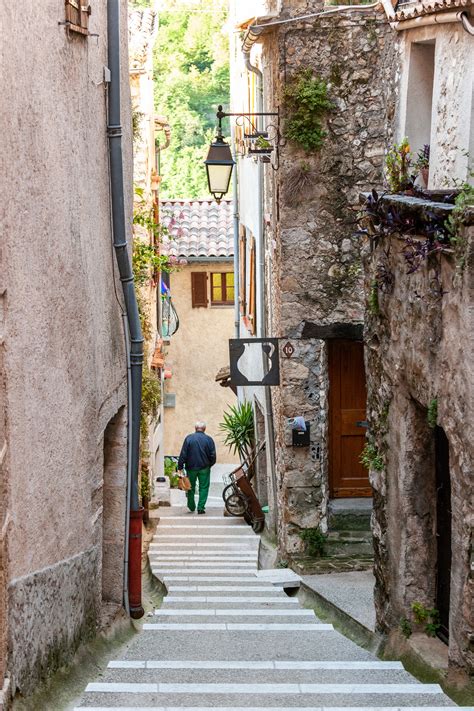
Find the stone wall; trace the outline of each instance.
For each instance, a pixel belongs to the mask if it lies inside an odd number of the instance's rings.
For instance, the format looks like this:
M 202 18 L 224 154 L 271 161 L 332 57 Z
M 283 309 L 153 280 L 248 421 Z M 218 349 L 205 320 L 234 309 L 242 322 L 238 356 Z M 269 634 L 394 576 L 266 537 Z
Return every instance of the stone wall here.
M 395 69 L 393 63 L 395 36 L 388 28 L 383 13 L 350 13 L 280 26 L 262 38 L 266 111 L 273 111 L 279 106 L 282 113 L 283 134 L 285 122 L 284 88 L 301 70 L 309 68 L 327 82 L 329 97 L 333 104 L 324 121 L 326 134 L 321 151 L 308 153 L 283 137 L 280 143 L 280 166 L 277 172 L 266 171 L 266 211 L 271 217 L 267 230 L 267 272 L 270 279 L 268 299 L 272 304 L 271 333 L 295 345 L 295 353 L 289 361 L 282 357 L 282 386 L 272 392 L 275 412 L 277 473 L 282 507 L 280 538 L 284 554 L 302 552 L 303 545 L 298 533 L 302 528 L 326 526 L 325 514 L 328 495 L 327 450 L 327 354 L 324 340 L 314 337 L 314 325 L 361 324 L 363 320 L 363 281 L 359 239 L 354 233 L 359 191 L 380 181 L 387 130 L 390 138 L 394 107 Z M 299 414 L 311 421 L 311 448 L 298 450 L 288 446 L 287 419 Z M 290 15 L 321 10 L 321 3 L 287 3 L 284 8 Z M 295 188 L 303 171 L 308 177 L 303 188 Z
M 3 346 L 2 392 L 7 416 L 5 471 L 0 486 L 7 482 L 6 512 L 1 512 L 4 585 L 0 592 L 0 602 L 8 589 L 8 618 L 0 633 L 9 635 L 7 669 L 14 692 L 29 694 L 44 674 L 67 662 L 81 641 L 95 632 L 102 604 L 101 578 L 104 490 L 104 432 L 111 418 L 126 404 L 126 362 L 119 287 L 111 236 L 106 101 L 103 67 L 107 65 L 106 3 L 92 3 L 90 37 L 69 35 L 64 25 L 64 3 L 48 0 L 30 10 L 26 26 L 23 4 L 1 4 L 0 23 L 4 29 L 2 50 L 3 100 L 0 109 L 0 151 L 3 177 L 1 290 L 6 289 L 2 334 Z M 131 175 L 131 117 L 128 87 L 126 3 L 122 3 L 122 62 L 125 204 L 129 233 L 131 229 L 132 180 Z M 124 516 L 119 518 L 115 532 L 116 542 L 123 541 Z M 117 486 L 118 507 L 125 501 L 125 489 Z M 23 52 L 27 36 L 28 52 Z
M 371 482 L 374 489 L 375 593 L 378 628 L 385 632 L 397 629 L 401 618 L 412 619 L 411 604 L 417 600 L 429 608 L 436 607 L 436 493 L 434 436 L 427 419 L 433 401 L 437 401 L 437 423 L 445 432 L 449 442 L 449 460 L 451 484 L 452 550 L 449 659 L 452 665 L 472 669 L 474 659 L 472 645 L 474 583 L 470 569 L 473 517 L 472 509 L 473 431 L 472 287 L 474 230 L 471 226 L 465 233 L 462 245 L 430 257 L 414 274 L 407 274 L 407 265 L 402 250 L 405 242 L 395 237 L 383 239 L 367 259 L 366 293 L 373 305 L 367 315 L 366 330 L 368 386 L 368 415 L 372 442 L 383 459 L 383 466 L 371 471 Z M 393 276 L 393 286 L 378 288 L 378 307 L 373 297 L 373 279 L 380 264 Z

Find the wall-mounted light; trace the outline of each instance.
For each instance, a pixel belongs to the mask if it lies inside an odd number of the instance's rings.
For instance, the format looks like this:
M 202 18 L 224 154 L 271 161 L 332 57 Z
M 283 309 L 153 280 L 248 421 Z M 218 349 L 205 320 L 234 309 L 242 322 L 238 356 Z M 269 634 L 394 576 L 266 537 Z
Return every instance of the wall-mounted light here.
M 233 168 L 235 164 L 229 144 L 224 140 L 222 132 L 222 119 L 225 117 L 237 117 L 248 120 L 257 136 L 261 135 L 268 136 L 258 131 L 250 119 L 250 117 L 268 116 L 274 116 L 278 117 L 279 113 L 227 113 L 223 112 L 223 108 L 220 104 L 216 115 L 218 122 L 217 134 L 215 140 L 211 145 L 206 159 L 204 162 L 206 167 L 209 190 L 218 203 L 228 191 Z M 264 154 L 268 155 L 271 152 L 267 149 Z M 277 128 L 277 139 L 279 135 Z M 254 150 L 253 153 L 258 152 Z

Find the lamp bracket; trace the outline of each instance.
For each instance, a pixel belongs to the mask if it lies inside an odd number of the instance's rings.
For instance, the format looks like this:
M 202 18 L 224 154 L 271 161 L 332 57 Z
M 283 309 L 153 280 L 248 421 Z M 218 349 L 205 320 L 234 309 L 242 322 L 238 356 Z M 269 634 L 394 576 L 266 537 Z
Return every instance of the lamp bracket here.
M 217 136 L 222 140 L 223 136 L 222 131 L 222 119 L 229 117 L 236 119 L 236 125 L 243 126 L 246 120 L 250 126 L 252 133 L 244 133 L 244 137 L 249 140 L 256 141 L 260 138 L 268 140 L 276 145 L 276 163 L 274 164 L 268 159 L 273 150 L 273 146 L 269 147 L 267 151 L 263 148 L 258 149 L 252 148 L 248 148 L 248 154 L 258 157 L 260 155 L 263 162 L 270 162 L 272 169 L 277 170 L 279 166 L 279 154 L 278 149 L 280 138 L 279 115 L 279 111 L 275 112 L 223 112 L 223 105 L 219 105 L 216 115 L 218 122 L 218 131 Z M 267 124 L 262 131 L 258 126 L 258 117 L 276 117 L 276 122 Z M 255 117 L 257 121 L 252 121 Z

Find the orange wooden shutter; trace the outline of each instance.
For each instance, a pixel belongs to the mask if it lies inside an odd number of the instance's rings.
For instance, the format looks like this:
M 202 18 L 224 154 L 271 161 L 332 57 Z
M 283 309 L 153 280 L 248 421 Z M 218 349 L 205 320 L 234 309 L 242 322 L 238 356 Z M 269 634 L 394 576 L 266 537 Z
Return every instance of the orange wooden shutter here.
M 255 295 L 256 287 L 255 280 L 256 276 L 255 253 L 255 240 L 252 239 L 250 254 L 250 265 L 249 263 L 250 279 L 249 297 L 248 308 L 248 316 L 251 328 L 250 329 L 253 336 L 256 332 L 256 293 Z
M 91 8 L 87 0 L 65 0 L 66 20 L 69 24 L 69 30 L 85 35 L 89 34 L 88 29 L 89 16 L 91 12 Z
M 240 229 L 239 254 L 239 293 L 240 311 L 242 315 L 245 315 L 246 303 L 246 241 L 245 228 L 241 226 Z
M 207 307 L 208 303 L 207 292 L 207 273 L 203 272 L 192 272 L 191 275 L 192 303 L 192 308 L 201 307 Z

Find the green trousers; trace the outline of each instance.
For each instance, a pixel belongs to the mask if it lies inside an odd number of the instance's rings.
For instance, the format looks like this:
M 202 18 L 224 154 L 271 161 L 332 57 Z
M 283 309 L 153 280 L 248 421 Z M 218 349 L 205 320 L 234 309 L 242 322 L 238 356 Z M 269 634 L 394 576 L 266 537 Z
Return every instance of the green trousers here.
M 191 483 L 191 488 L 187 493 L 187 504 L 190 511 L 195 511 L 196 507 L 195 501 L 196 483 L 199 482 L 199 488 L 198 511 L 204 511 L 209 492 L 210 482 L 210 467 L 198 470 L 187 470 L 187 475 Z

